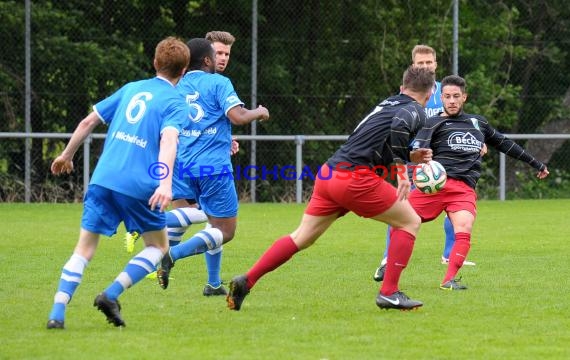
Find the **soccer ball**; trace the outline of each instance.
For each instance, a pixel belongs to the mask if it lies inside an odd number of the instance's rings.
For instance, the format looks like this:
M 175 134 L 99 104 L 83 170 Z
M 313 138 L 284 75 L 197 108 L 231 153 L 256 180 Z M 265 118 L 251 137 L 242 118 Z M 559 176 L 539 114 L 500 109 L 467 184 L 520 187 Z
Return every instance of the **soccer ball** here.
M 413 182 L 416 188 L 420 191 L 427 194 L 435 194 L 443 188 L 447 179 L 447 174 L 445 168 L 438 162 L 433 160 L 426 163 L 419 164 L 414 168 L 413 178 Z

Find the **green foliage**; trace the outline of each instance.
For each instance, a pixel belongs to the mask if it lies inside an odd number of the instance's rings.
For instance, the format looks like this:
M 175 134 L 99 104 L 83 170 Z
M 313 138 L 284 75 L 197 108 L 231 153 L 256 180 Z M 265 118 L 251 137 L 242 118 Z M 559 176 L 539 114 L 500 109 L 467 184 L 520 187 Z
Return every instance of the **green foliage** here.
M 425 306 L 414 312 L 380 311 L 374 302 L 379 285 L 370 279 L 383 251 L 386 226 L 351 214 L 340 219 L 310 248 L 295 255 L 289 262 L 262 278 L 246 299 L 240 312 L 228 311 L 223 298 L 205 298 L 201 293 L 206 277 L 203 256 L 192 257 L 176 263 L 171 284 L 164 292 L 154 281 L 144 280 L 126 291 L 120 298 L 127 327 L 122 329 L 113 328 L 93 306 L 93 300 L 122 270 L 131 257 L 123 248 L 123 229 L 114 237 L 101 239 L 97 253 L 85 271 L 83 280 L 68 308 L 65 331 L 47 331 L 45 327 L 61 271 L 76 242 L 82 206 L 69 204 L 0 204 L 0 223 L 5 241 L 0 241 L 0 260 L 10 274 L 2 281 L 0 321 L 3 327 L 1 358 L 11 359 L 155 359 L 167 356 L 176 359 L 364 359 L 390 358 L 413 359 L 566 359 L 570 357 L 568 342 L 569 319 L 565 314 L 570 304 L 567 279 L 570 275 L 567 256 L 567 211 L 570 201 L 535 201 L 479 202 L 469 258 L 478 266 L 463 268 L 460 273 L 469 289 L 465 292 L 447 293 L 437 289 L 446 269 L 439 262 L 443 240 L 442 219 L 422 225 L 411 260 L 401 279 L 401 289 L 412 297 L 424 301 Z M 275 239 L 294 230 L 302 216 L 303 205 L 247 204 L 241 207 L 236 239 L 224 246 L 222 276 L 226 281 L 247 270 Z M 545 276 L 544 269 L 549 269 L 554 276 Z M 135 252 L 143 248 L 139 240 Z
M 269 108 L 273 120 L 258 127 L 258 134 L 348 134 L 378 101 L 398 91 L 403 70 L 411 63 L 411 48 L 418 43 L 430 44 L 438 51 L 438 79 L 452 72 L 452 0 L 414 1 L 340 1 L 266 0 L 258 3 L 258 70 L 256 102 Z M 33 0 L 32 5 L 32 129 L 37 132 L 70 132 L 89 111 L 92 104 L 110 94 L 125 82 L 154 75 L 152 60 L 155 44 L 165 36 L 200 37 L 210 30 L 228 30 L 237 37 L 227 73 L 245 104 L 251 103 L 251 1 L 181 0 L 149 1 L 65 1 Z M 563 100 L 570 85 L 569 57 L 570 9 L 564 2 L 459 1 L 459 74 L 467 79 L 469 98 L 466 111 L 484 115 L 504 133 L 533 133 L 551 121 L 569 118 L 570 110 Z M 24 131 L 24 1 L 0 1 L 0 36 L 4 50 L 0 54 L 0 131 Z M 42 181 L 57 144 L 47 145 L 34 141 L 32 156 L 38 168 L 33 171 L 36 182 Z M 291 163 L 287 151 L 258 152 L 258 163 Z M 24 147 L 8 148 L 10 141 L 0 143 L 0 160 L 11 162 L 24 156 Z M 249 134 L 249 127 L 235 127 L 236 134 Z M 309 164 L 322 160 L 309 154 L 304 160 Z
M 538 199 L 549 198 L 553 199 L 570 197 L 570 172 L 557 169 L 550 169 L 550 173 L 549 177 L 543 180 L 540 180 L 535 177 L 536 172 L 517 172 L 516 177 L 518 186 L 512 191 L 508 192 L 508 199 Z

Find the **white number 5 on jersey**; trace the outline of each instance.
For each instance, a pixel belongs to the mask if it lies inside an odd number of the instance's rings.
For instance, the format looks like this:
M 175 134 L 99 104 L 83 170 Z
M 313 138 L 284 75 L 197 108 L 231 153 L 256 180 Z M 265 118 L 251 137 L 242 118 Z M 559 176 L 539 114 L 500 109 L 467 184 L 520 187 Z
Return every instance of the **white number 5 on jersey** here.
M 204 117 L 205 113 L 202 107 L 197 101 L 200 95 L 197 91 L 193 94 L 187 94 L 186 97 L 186 102 L 189 106 L 191 110 L 189 116 L 190 120 L 195 123 L 196 123 L 200 122 L 203 117 Z

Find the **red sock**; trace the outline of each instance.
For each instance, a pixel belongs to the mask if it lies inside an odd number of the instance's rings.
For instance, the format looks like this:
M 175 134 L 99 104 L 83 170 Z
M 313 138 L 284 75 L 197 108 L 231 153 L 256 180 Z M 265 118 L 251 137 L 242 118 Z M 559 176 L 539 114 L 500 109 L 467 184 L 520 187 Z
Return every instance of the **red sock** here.
M 247 285 L 250 290 L 260 278 L 267 273 L 274 270 L 289 260 L 299 249 L 289 234 L 275 241 L 273 245 L 267 250 L 249 270 L 246 275 L 247 277 Z
M 398 290 L 398 284 L 402 272 L 407 265 L 412 253 L 415 241 L 415 236 L 404 230 L 391 228 L 390 237 L 390 242 L 388 252 L 388 256 L 384 278 L 380 293 L 384 295 L 391 295 Z
M 450 255 L 449 262 L 446 275 L 442 283 L 449 281 L 455 278 L 460 268 L 462 267 L 465 260 L 470 249 L 470 242 L 471 234 L 462 232 L 455 234 L 455 242 L 451 250 Z

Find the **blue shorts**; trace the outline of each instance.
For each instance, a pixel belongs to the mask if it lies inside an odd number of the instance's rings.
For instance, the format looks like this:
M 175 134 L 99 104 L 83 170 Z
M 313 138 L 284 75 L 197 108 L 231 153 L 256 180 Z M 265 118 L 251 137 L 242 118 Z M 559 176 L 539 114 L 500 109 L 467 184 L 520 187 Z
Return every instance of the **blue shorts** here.
M 131 232 L 135 231 L 141 234 L 150 231 L 157 231 L 166 228 L 166 218 L 164 213 L 157 210 L 151 211 L 148 204 L 148 200 L 142 200 L 131 197 L 98 185 L 90 185 L 84 199 L 84 207 L 81 224 L 82 228 L 91 232 L 108 236 L 114 235 L 121 221 L 123 221 L 127 230 Z
M 220 218 L 227 218 L 236 217 L 238 212 L 238 200 L 233 177 L 225 173 L 220 175 L 212 175 L 200 177 L 184 177 L 181 179 L 175 175 L 173 178 L 173 199 L 196 199 L 201 208 L 207 215 Z

